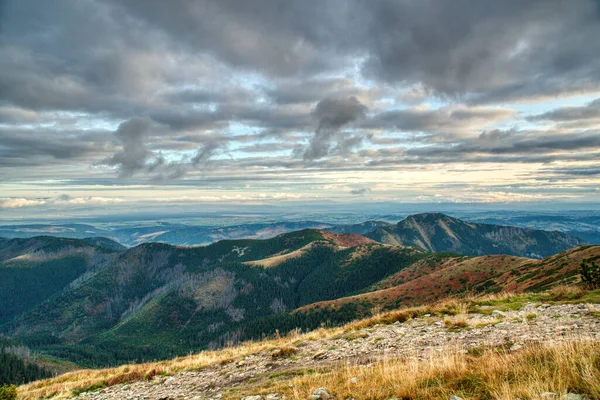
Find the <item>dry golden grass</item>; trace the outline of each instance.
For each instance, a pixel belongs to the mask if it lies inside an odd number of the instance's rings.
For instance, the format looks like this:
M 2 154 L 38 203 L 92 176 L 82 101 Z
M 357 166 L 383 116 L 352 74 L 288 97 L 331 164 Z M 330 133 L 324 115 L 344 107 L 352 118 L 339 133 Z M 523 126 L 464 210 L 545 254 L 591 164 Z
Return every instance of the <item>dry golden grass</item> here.
M 600 398 L 600 342 L 571 342 L 548 346 L 531 346 L 514 354 L 491 349 L 478 356 L 473 356 L 454 351 L 423 361 L 411 359 L 376 362 L 371 366 L 341 365 L 326 373 L 302 375 L 289 381 L 274 382 L 262 389 L 262 393 L 281 393 L 292 399 L 306 399 L 316 388 L 323 387 L 338 398 L 377 399 L 397 398 L 426 400 L 447 399 L 451 395 L 457 395 L 466 400 L 475 399 L 496 399 L 501 400 L 532 399 L 544 392 L 552 392 L 563 394 L 570 392 L 593 398 Z
M 286 336 L 264 341 L 243 343 L 238 346 L 216 351 L 205 351 L 198 354 L 166 361 L 151 363 L 127 365 L 119 367 L 95 370 L 80 370 L 68 373 L 54 378 L 30 383 L 19 387 L 19 398 L 26 400 L 45 398 L 63 399 L 72 397 L 74 393 L 107 386 L 146 379 L 151 379 L 156 375 L 171 375 L 184 370 L 198 370 L 213 364 L 226 362 L 263 351 L 272 351 L 283 348 L 293 347 L 293 343 L 302 340 L 312 340 L 332 337 L 378 324 L 388 324 L 398 321 L 402 322 L 429 313 L 433 315 L 455 314 L 465 311 L 465 303 L 453 300 L 449 300 L 433 305 L 408 308 L 379 314 L 370 318 L 350 323 L 342 327 L 326 329 L 322 328 L 305 334 L 300 334 L 295 331 Z
M 504 307 L 515 307 L 529 301 L 537 301 L 541 298 L 556 301 L 562 300 L 572 301 L 574 289 L 570 286 L 568 290 L 560 289 L 560 293 L 522 294 L 503 293 L 462 299 L 448 299 L 434 304 L 400 309 L 377 314 L 369 318 L 353 322 L 341 327 L 327 329 L 323 328 L 304 334 L 295 331 L 285 336 L 263 341 L 242 343 L 238 346 L 216 351 L 206 351 L 193 355 L 160 362 L 130 365 L 107 369 L 74 371 L 57 377 L 24 385 L 18 388 L 20 399 L 29 400 L 44 398 L 64 399 L 72 397 L 73 393 L 78 393 L 86 390 L 146 379 L 151 379 L 156 375 L 170 375 L 187 370 L 198 370 L 217 363 L 223 363 L 263 351 L 271 352 L 276 349 L 293 348 L 294 344 L 305 340 L 313 340 L 326 338 L 339 337 L 350 332 L 370 327 L 379 324 L 390 324 L 396 322 L 402 322 L 428 314 L 440 317 L 454 316 L 457 322 L 465 318 L 469 311 L 479 311 L 477 307 L 481 305 L 500 305 Z M 592 291 L 580 296 L 581 301 L 600 302 L 600 291 Z M 467 360 L 464 355 L 457 354 L 439 361 L 440 365 L 458 360 L 463 363 Z M 410 368 L 429 373 L 423 364 L 410 364 Z M 406 368 L 392 363 L 385 363 L 376 368 L 393 368 Z M 514 355 L 504 355 L 497 360 L 501 360 Z M 352 367 L 353 374 L 359 367 Z M 332 373 L 340 375 L 339 371 Z M 598 376 L 598 367 L 595 372 Z
M 298 349 L 295 347 L 288 345 L 286 345 L 276 349 L 271 353 L 271 357 L 275 359 L 280 358 L 287 358 L 297 353 Z
M 444 326 L 450 329 L 460 329 L 465 328 L 469 326 L 468 321 L 468 316 L 465 314 L 458 314 L 460 315 L 445 317 L 444 320 Z
M 293 348 L 292 343 L 301 340 L 314 340 L 341 334 L 344 328 L 335 328 L 331 329 L 320 329 L 304 334 L 299 334 L 296 330 L 286 336 L 264 341 L 243 343 L 238 346 L 215 351 L 206 351 L 193 355 L 160 362 L 126 365 L 119 367 L 103 369 L 90 369 L 80 370 L 64 374 L 57 377 L 30 383 L 19 387 L 19 399 L 30 400 L 45 398 L 62 399 L 72 397 L 74 393 L 79 393 L 87 390 L 147 379 L 151 379 L 156 375 L 172 375 L 178 372 L 188 370 L 199 370 L 213 364 L 224 363 L 263 351 L 272 351 L 276 349 L 285 349 L 286 354 Z
M 579 299 L 585 295 L 586 291 L 582 288 L 577 286 L 567 285 L 561 285 L 555 287 L 548 291 L 548 294 L 552 300 L 575 300 Z

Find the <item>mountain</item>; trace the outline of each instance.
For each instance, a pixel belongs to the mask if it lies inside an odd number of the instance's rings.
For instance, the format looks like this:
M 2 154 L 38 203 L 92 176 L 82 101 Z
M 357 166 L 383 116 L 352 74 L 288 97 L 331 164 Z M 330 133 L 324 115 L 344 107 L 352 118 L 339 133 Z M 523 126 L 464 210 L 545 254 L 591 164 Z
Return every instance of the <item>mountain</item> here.
M 222 240 L 229 240 L 246 238 L 259 239 L 265 239 L 274 237 L 280 234 L 305 229 L 324 229 L 333 227 L 335 225 L 312 221 L 293 222 L 256 223 L 227 226 L 195 226 L 176 223 L 160 222 L 145 224 L 133 224 L 115 225 L 108 229 L 100 229 L 89 225 L 77 224 L 68 224 L 60 225 L 50 224 L 14 225 L 0 226 L 0 236 L 8 238 L 27 238 L 42 235 L 52 235 L 57 237 L 74 238 L 82 239 L 100 237 L 117 242 L 125 246 L 134 246 L 144 243 L 159 242 L 182 246 L 206 245 Z M 352 232 L 357 233 L 350 229 L 340 233 Z M 367 230 L 373 230 L 375 227 Z
M 392 226 L 392 224 L 382 221 L 378 221 L 370 220 L 359 224 L 337 225 L 329 228 L 325 228 L 324 230 L 336 233 L 354 233 L 364 235 L 373 231 L 379 228 L 388 227 Z
M 502 255 L 472 257 L 438 253 L 427 257 L 373 285 L 364 293 L 349 297 L 311 304 L 302 308 L 296 312 L 309 314 L 313 313 L 331 315 L 349 307 L 358 315 L 366 315 L 373 309 L 392 309 L 402 306 L 416 306 L 455 296 L 478 295 L 505 292 L 521 293 L 547 290 L 560 285 L 577 285 L 581 283 L 580 266 L 583 260 L 591 261 L 600 260 L 600 246 L 581 246 L 541 260 Z
M 112 260 L 115 253 L 112 244 L 108 248 L 81 240 L 43 236 L 26 239 L 8 239 L 0 238 L 0 324 L 10 321 L 14 317 L 33 308 L 59 292 L 83 276 L 91 274 Z M 104 245 L 110 242 L 102 241 Z
M 557 231 L 546 231 L 497 225 L 470 223 L 439 213 L 427 213 L 409 216 L 395 225 L 387 227 L 381 227 L 365 235 L 379 242 L 401 246 L 411 246 L 432 252 L 451 252 L 468 255 L 505 254 L 540 259 L 586 243 L 582 240 Z
M 173 357 L 208 348 L 218 348 L 232 343 L 296 329 L 314 329 L 324 324 L 337 324 L 370 314 L 379 307 L 387 308 L 439 299 L 465 292 L 492 293 L 508 288 L 516 290 L 535 290 L 577 280 L 577 272 L 582 259 L 600 259 L 600 246 L 580 247 L 541 261 L 508 255 L 475 257 L 444 253 L 432 254 L 419 248 L 383 244 L 358 234 L 340 234 L 307 228 L 268 239 L 224 240 L 202 247 L 178 247 L 162 243 L 147 243 L 121 251 L 108 240 L 83 240 L 43 237 L 0 241 L 0 310 L 5 310 L 0 321 L 0 331 L 36 351 L 88 366 L 100 366 Z
M 318 301 L 339 298 L 358 292 L 422 258 L 426 253 L 420 250 L 382 245 L 357 234 L 340 235 L 316 230 L 303 230 L 264 240 L 249 239 L 218 242 L 209 246 L 185 248 L 156 243 L 146 244 L 113 254 L 111 261 L 63 276 L 63 282 L 71 280 L 60 292 L 46 293 L 46 300 L 40 303 L 41 294 L 28 303 L 36 307 L 28 307 L 3 327 L 4 332 L 43 352 L 88 365 L 103 365 L 129 361 L 171 357 L 202 348 L 212 348 L 263 334 L 260 320 Z M 33 294 L 41 282 L 26 283 L 15 278 L 10 287 L 28 286 Z

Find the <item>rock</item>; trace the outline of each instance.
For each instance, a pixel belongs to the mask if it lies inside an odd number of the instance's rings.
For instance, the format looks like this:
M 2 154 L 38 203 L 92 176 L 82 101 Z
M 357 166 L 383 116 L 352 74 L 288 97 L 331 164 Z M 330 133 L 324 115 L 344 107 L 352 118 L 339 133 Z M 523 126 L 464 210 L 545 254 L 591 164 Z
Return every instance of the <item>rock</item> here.
M 517 343 L 516 343 L 512 345 L 509 350 L 511 351 L 515 351 L 521 349 L 523 346 Z
M 451 396 L 450 396 L 449 400 L 463 400 L 462 398 L 458 396 L 453 395 Z
M 585 398 L 580 395 L 572 393 L 568 393 L 560 398 L 562 399 L 560 400 L 585 400 Z
M 492 317 L 499 318 L 503 318 L 507 315 L 505 313 L 499 310 L 493 310 L 491 314 Z
M 354 377 L 350 379 L 349 382 L 354 384 L 359 382 L 359 379 L 356 377 Z
M 431 317 L 431 314 L 424 314 L 424 317 Z
M 249 395 L 251 396 L 246 396 L 241 399 L 242 400 L 261 400 L 263 399 L 261 395 Z
M 540 400 L 541 399 L 548 400 L 558 399 L 559 398 L 558 394 L 557 394 L 553 392 L 544 392 L 539 395 Z
M 175 383 L 176 379 L 174 377 L 170 377 L 164 381 L 165 386 L 166 385 L 169 385 Z
M 326 400 L 331 398 L 332 397 L 326 389 L 322 388 L 318 388 L 311 396 L 310 399 L 317 400 Z

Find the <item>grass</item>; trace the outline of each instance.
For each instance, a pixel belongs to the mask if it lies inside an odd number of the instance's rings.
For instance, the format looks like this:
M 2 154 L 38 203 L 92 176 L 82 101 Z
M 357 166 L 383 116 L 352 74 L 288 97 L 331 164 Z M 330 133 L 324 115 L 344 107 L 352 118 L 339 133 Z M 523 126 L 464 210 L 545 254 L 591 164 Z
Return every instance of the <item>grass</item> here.
M 214 364 L 225 364 L 249 355 L 265 351 L 272 353 L 279 349 L 291 357 L 292 343 L 302 340 L 316 340 L 342 334 L 345 327 L 328 329 L 323 328 L 303 334 L 293 331 L 289 335 L 259 342 L 246 342 L 237 346 L 216 351 L 204 351 L 197 354 L 165 361 L 150 363 L 125 365 L 120 367 L 101 369 L 87 369 L 70 372 L 51 379 L 37 381 L 18 387 L 18 398 L 24 400 L 31 400 L 43 398 L 63 399 L 72 397 L 80 393 L 119 384 L 152 379 L 157 375 L 166 376 L 182 371 L 199 370 Z
M 421 361 L 412 359 L 380 361 L 367 368 L 359 365 L 341 365 L 326 373 L 299 376 L 284 382 L 270 382 L 261 389 L 261 393 L 279 393 L 291 399 L 306 399 L 317 387 L 324 387 L 337 398 L 378 399 L 394 398 L 428 400 L 449 398 L 453 394 L 466 400 L 483 399 L 513 400 L 517 398 L 532 399 L 544 392 L 564 394 L 570 392 L 593 398 L 600 398 L 600 343 L 590 342 L 571 342 L 550 346 L 530 346 L 518 352 L 508 352 L 504 350 L 489 349 L 466 354 L 456 351 Z M 358 382 L 369 382 L 368 386 L 349 383 L 352 378 L 358 378 Z
M 465 314 L 458 314 L 460 315 L 446 317 L 444 320 L 444 326 L 451 330 L 458 330 L 463 329 L 468 327 L 469 325 L 467 321 L 467 315 Z
M 326 338 L 336 338 L 348 337 L 349 341 L 363 337 L 357 331 L 380 324 L 392 324 L 422 317 L 426 314 L 433 316 L 451 320 L 453 324 L 463 325 L 462 319 L 466 324 L 466 314 L 476 312 L 489 312 L 493 309 L 518 309 L 528 302 L 577 303 L 600 303 L 600 290 L 580 292 L 575 288 L 567 287 L 553 292 L 520 294 L 501 293 L 479 297 L 471 297 L 460 299 L 448 299 L 434 304 L 400 309 L 381 313 L 366 319 L 355 321 L 341 327 L 327 329 L 323 328 L 304 334 L 295 331 L 285 336 L 259 342 L 247 342 L 238 346 L 215 351 L 206 351 L 193 355 L 155 363 L 137 364 L 105 369 L 75 371 L 53 378 L 24 385 L 18 388 L 19 398 L 25 400 L 48 398 L 62 399 L 71 397 L 75 394 L 112 385 L 142 380 L 150 380 L 157 375 L 172 375 L 183 370 L 198 370 L 219 363 L 224 364 L 260 352 L 273 352 L 278 349 L 284 349 L 282 357 L 293 357 L 289 349 L 294 348 L 294 344 Z M 440 360 L 441 366 L 450 362 L 466 362 L 465 355 L 456 354 L 449 359 Z M 392 368 L 391 373 L 399 373 L 405 367 L 388 362 L 376 368 Z M 433 373 L 423 365 L 412 363 L 409 367 L 420 373 Z M 595 369 L 590 369 L 598 375 L 599 359 Z M 325 374 L 316 374 L 310 378 L 325 377 Z M 374 398 L 368 396 L 364 397 L 355 394 L 355 398 Z M 590 347 L 597 353 L 599 345 Z M 483 356 L 478 365 L 483 368 Z M 501 355 L 510 359 L 512 354 Z M 352 376 L 340 382 L 347 382 Z M 368 380 L 359 377 L 361 382 Z M 297 379 L 309 379 L 304 377 Z
M 17 387 L 13 385 L 1 385 L 0 388 L 0 400 L 12 400 L 16 399 L 17 393 Z
M 271 353 L 271 357 L 275 359 L 280 358 L 288 358 L 292 356 L 298 352 L 298 349 L 292 346 L 286 345 L 276 349 Z

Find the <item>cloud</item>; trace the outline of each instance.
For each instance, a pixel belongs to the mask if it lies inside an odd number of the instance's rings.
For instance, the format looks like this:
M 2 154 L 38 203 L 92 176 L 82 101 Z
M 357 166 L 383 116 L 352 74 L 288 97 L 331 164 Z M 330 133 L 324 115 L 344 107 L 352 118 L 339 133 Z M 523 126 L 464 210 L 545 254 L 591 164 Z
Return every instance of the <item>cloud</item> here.
M 556 163 L 567 171 L 556 178 L 595 179 L 596 175 L 579 164 L 598 158 L 599 99 L 583 105 L 556 107 L 571 102 L 567 96 L 585 93 L 592 99 L 600 93 L 600 41 L 590 39 L 600 37 L 600 6 L 597 1 L 549 2 L 544 0 L 489 2 L 473 0 L 372 0 L 290 1 L 180 0 L 123 0 L 57 1 L 8 0 L 2 9 L 0 55 L 0 181 L 33 182 L 45 191 L 57 181 L 66 186 L 95 182 L 105 186 L 156 185 L 191 188 L 224 187 L 244 194 L 243 183 L 258 182 L 267 190 L 286 184 L 312 187 L 328 173 L 352 187 L 361 187 L 356 174 L 405 168 L 415 171 L 443 165 L 471 171 L 489 162 L 504 168 L 516 163 L 527 169 L 533 164 Z M 21 192 L 13 191 L 5 196 L 20 200 Z M 548 174 L 539 172 L 537 178 L 548 179 Z M 532 108 L 522 102 L 537 102 Z
M 368 50 L 369 56 L 363 73 L 388 82 L 420 84 L 442 96 L 461 97 L 472 102 L 490 102 L 522 99 L 599 90 L 600 44 L 590 42 L 589 38 L 600 35 L 600 15 L 596 1 L 582 1 L 575 4 L 558 2 L 532 1 L 479 2 L 470 0 L 409 2 L 383 0 L 363 4 L 369 33 L 362 43 Z
M 568 128 L 579 127 L 596 127 L 600 126 L 600 98 L 581 106 L 565 106 L 542 113 L 527 117 L 526 119 L 531 122 L 542 121 L 547 121 L 562 124 L 560 125 Z
M 223 149 L 224 145 L 225 144 L 214 141 L 209 142 L 205 143 L 199 148 L 194 156 L 191 160 L 192 165 L 206 164 L 210 159 L 214 155 L 218 152 L 216 151 Z
M 438 140 L 445 136 L 471 136 L 476 134 L 478 130 L 507 119 L 515 115 L 515 110 L 498 107 L 470 107 L 459 104 L 434 109 L 424 106 L 414 107 L 396 110 L 384 111 L 374 116 L 363 125 L 368 128 L 375 129 L 394 129 L 409 132 L 425 132 L 436 136 Z
M 37 206 L 46 204 L 45 200 L 36 199 L 16 198 L 0 198 L 0 208 L 18 208 L 30 206 Z
M 121 203 L 125 202 L 125 200 L 121 198 L 100 197 L 96 196 L 73 197 L 67 194 L 63 194 L 56 197 L 46 198 L 0 198 L 0 208 L 13 209 L 11 208 L 34 207 L 56 205 L 78 206 L 89 205 L 103 205 Z
M 66 129 L 21 127 L 17 126 L 0 127 L 0 167 L 26 167 L 64 163 L 72 163 L 83 160 L 91 154 L 102 153 L 107 145 L 106 131 L 85 132 Z
M 122 149 L 111 156 L 102 161 L 102 164 L 117 167 L 120 177 L 129 177 L 140 170 L 153 169 L 153 166 L 149 162 L 153 155 L 147 146 L 146 141 L 148 135 L 153 126 L 153 122 L 147 118 L 134 117 L 120 124 L 115 133 L 116 138 L 121 142 Z
M 359 189 L 354 189 L 350 190 L 350 194 L 355 195 L 362 196 L 372 191 L 371 190 L 370 188 L 357 188 Z
M 318 125 L 313 136 L 310 141 L 308 147 L 304 151 L 302 156 L 305 161 L 310 161 L 324 157 L 329 153 L 332 140 L 338 135 L 340 128 L 366 115 L 367 107 L 358 101 L 354 96 L 344 98 L 328 98 L 320 101 L 317 105 L 313 113 L 314 118 L 318 121 Z

